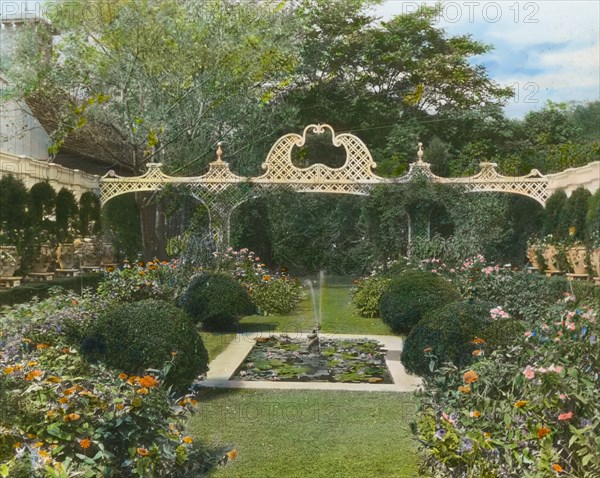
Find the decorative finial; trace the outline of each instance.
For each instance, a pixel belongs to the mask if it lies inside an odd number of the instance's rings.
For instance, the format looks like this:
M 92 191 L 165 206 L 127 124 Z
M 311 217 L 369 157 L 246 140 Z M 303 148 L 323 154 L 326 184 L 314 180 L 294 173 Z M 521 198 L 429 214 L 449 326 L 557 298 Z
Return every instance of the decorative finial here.
M 422 162 L 423 161 L 424 153 L 423 147 L 423 143 L 419 142 L 418 145 L 418 153 L 417 151 L 418 162 Z
M 222 143 L 223 142 L 218 142 L 217 145 L 218 146 L 217 151 L 217 162 L 222 162 L 221 155 L 222 157 L 223 152 L 221 147 Z

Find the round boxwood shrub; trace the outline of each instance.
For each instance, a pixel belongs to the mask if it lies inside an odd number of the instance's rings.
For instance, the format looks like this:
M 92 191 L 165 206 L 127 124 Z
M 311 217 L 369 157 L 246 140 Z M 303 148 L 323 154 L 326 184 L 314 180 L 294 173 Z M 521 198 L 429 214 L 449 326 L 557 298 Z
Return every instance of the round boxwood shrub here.
M 390 282 L 389 278 L 376 275 L 360 280 L 353 291 L 352 303 L 361 317 L 372 318 L 379 316 L 379 304 L 381 296 L 383 292 Z
M 418 323 L 425 312 L 432 310 L 459 299 L 459 293 L 450 282 L 435 274 L 423 271 L 411 270 L 392 280 L 382 294 L 379 305 L 381 319 L 396 332 L 408 332 Z
M 486 348 L 490 350 L 511 345 L 518 336 L 522 336 L 527 329 L 527 324 L 523 321 L 515 319 L 499 319 L 489 323 L 485 329 L 481 334 L 481 337 L 486 340 Z
M 487 303 L 472 302 L 468 303 L 460 302 L 454 302 L 427 313 L 423 319 L 415 326 L 404 342 L 401 360 L 408 373 L 424 376 L 431 374 L 430 363 L 434 360 L 437 367 L 446 362 L 452 362 L 461 369 L 471 363 L 473 357 L 472 353 L 478 346 L 472 342 L 477 337 L 482 337 L 488 322 L 489 312 L 492 307 Z
M 121 304 L 104 312 L 90 326 L 81 342 L 81 351 L 91 361 L 99 360 L 111 367 L 132 374 L 138 374 L 149 368 L 160 369 L 169 361 L 173 361 L 172 366 L 167 375 L 166 382 L 181 391 L 187 389 L 197 376 L 208 371 L 208 354 L 194 324 L 182 310 L 167 302 L 151 299 L 136 302 Z
M 196 323 L 201 323 L 204 329 L 211 330 L 225 330 L 230 328 L 243 316 L 255 313 L 255 308 L 245 288 L 236 280 L 230 276 L 218 273 L 203 273 L 193 277 L 188 287 L 181 298 L 181 306 Z

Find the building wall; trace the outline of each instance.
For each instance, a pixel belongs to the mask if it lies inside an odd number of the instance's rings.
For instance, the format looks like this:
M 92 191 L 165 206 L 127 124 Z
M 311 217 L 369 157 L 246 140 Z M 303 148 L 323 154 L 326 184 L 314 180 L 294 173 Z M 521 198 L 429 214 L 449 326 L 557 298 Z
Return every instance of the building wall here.
M 56 164 L 40 161 L 24 156 L 18 156 L 8 153 L 0 152 L 0 177 L 5 175 L 11 173 L 16 177 L 24 181 L 25 185 L 28 189 L 35 184 L 42 181 L 48 180 L 50 184 L 57 192 L 63 187 L 65 187 L 73 192 L 77 199 L 86 191 L 99 191 L 99 176 L 86 173 L 79 170 L 66 168 Z
M 564 189 L 568 197 L 576 189 L 581 186 L 586 188 L 593 193 L 600 188 L 600 161 L 597 161 L 578 168 L 570 168 L 558 173 L 547 175 L 549 182 L 549 192 L 551 194 L 558 189 Z

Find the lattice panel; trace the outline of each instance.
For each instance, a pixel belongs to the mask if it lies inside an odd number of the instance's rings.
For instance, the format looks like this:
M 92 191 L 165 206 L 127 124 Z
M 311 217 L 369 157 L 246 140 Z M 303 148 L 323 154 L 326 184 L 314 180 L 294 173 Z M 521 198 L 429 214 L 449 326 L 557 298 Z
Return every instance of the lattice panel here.
M 265 185 L 285 184 L 290 186 L 295 190 L 306 192 L 322 192 L 356 194 L 367 194 L 368 186 L 385 182 L 384 178 L 377 177 L 372 171 L 376 166 L 366 145 L 358 138 L 350 134 L 335 135 L 333 128 L 328 125 L 309 125 L 304 130 L 302 136 L 292 133 L 281 137 L 272 147 L 263 166 L 266 171 L 263 175 L 253 179 L 254 183 Z M 322 164 L 314 164 L 306 168 L 299 168 L 292 164 L 292 152 L 294 147 L 301 147 L 305 144 L 307 133 L 322 134 L 327 130 L 331 131 L 333 145 L 337 147 L 344 147 L 346 154 L 346 162 L 339 168 L 332 168 Z

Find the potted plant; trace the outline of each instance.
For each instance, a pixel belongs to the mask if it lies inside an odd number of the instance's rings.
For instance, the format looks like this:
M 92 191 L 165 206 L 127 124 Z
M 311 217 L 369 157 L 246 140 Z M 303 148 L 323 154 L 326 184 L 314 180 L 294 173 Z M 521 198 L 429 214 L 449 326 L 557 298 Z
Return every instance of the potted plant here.
M 542 256 L 546 265 L 546 272 L 557 273 L 561 271 L 559 267 L 559 259 L 560 245 L 559 241 L 555 240 L 552 234 L 549 234 L 543 238 L 540 244 L 540 248 Z
M 16 246 L 8 246 L 0 246 L 0 277 L 12 277 L 15 271 L 19 268 L 20 262 L 20 257 L 17 253 L 17 249 Z

